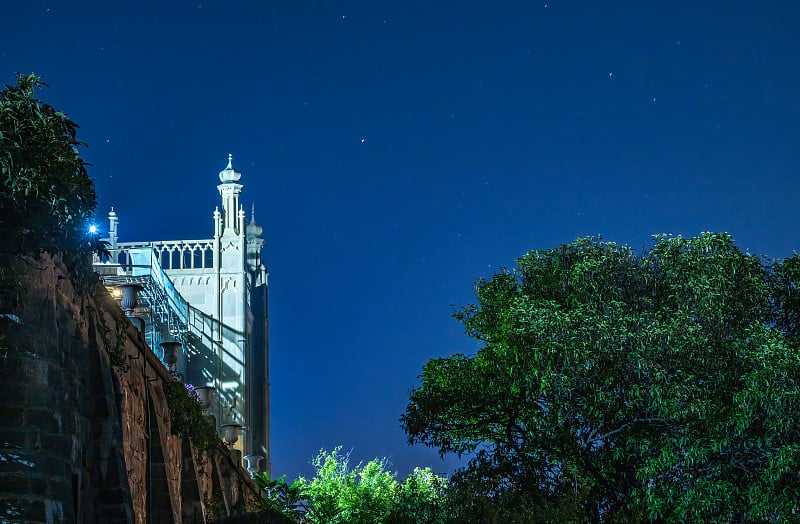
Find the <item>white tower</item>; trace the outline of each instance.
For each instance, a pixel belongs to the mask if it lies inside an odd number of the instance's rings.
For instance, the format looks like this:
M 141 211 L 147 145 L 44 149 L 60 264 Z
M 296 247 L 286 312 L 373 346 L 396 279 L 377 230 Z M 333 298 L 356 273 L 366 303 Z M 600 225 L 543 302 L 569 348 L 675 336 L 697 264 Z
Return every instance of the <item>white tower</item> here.
M 243 186 L 239 183 L 242 174 L 234 168 L 229 154 L 227 166 L 219 172 L 221 204 L 213 213 L 214 235 L 212 239 L 118 243 L 117 238 L 118 217 L 113 210 L 109 214 L 111 243 L 120 253 L 137 248 L 151 248 L 160 267 L 188 305 L 188 331 L 184 358 L 179 368 L 193 385 L 214 385 L 217 393 L 211 408 L 219 424 L 236 423 L 244 425 L 244 439 L 240 440 L 243 454 L 260 455 L 266 458 L 265 471 L 270 472 L 269 412 L 268 273 L 261 257 L 263 245 L 262 228 L 255 223 L 254 208 L 249 225 L 245 221 L 245 213 L 239 201 Z

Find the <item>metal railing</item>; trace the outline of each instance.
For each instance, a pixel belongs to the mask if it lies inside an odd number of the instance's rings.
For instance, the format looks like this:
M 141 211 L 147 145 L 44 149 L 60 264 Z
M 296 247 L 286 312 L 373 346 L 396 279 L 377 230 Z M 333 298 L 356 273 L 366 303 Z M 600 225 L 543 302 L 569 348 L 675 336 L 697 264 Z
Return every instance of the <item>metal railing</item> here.
M 233 329 L 195 307 L 182 297 L 169 277 L 164 271 L 152 247 L 131 247 L 127 245 L 116 249 L 110 249 L 105 260 L 96 258 L 93 263 L 94 269 L 101 277 L 105 286 L 111 290 L 126 284 L 137 284 L 142 286 L 134 315 L 145 319 L 145 342 L 163 362 L 163 356 L 159 344 L 166 340 L 178 340 L 183 344 L 185 359 L 190 361 L 192 380 L 197 384 L 205 382 L 216 387 L 217 393 L 216 414 L 218 420 L 243 422 L 243 412 L 244 394 L 239 370 L 244 368 L 243 356 L 246 342 L 243 333 Z

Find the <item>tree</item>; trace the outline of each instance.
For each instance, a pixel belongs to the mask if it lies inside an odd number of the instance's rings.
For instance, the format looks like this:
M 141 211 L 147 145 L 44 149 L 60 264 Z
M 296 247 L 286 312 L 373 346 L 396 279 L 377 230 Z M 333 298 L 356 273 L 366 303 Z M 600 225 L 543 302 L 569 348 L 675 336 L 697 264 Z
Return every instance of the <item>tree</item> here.
M 388 516 L 396 502 L 397 481 L 394 474 L 386 471 L 386 461 L 378 459 L 372 460 L 365 465 L 359 464 L 350 470 L 348 454 L 342 454 L 340 446 L 329 453 L 322 451 L 312 462 L 317 471 L 315 477 L 309 481 L 303 478 L 299 479 L 299 484 L 308 502 L 307 516 L 312 522 L 327 523 L 346 523 L 351 524 L 384 522 Z
M 401 422 L 411 441 L 469 457 L 469 465 L 453 476 L 454 493 L 473 520 L 540 521 L 621 521 L 654 520 L 784 521 L 800 519 L 800 257 L 773 263 L 739 251 L 728 234 L 706 234 L 690 239 L 657 236 L 651 251 L 638 256 L 627 247 L 592 239 L 580 239 L 556 249 L 531 251 L 518 260 L 516 270 L 506 270 L 476 284 L 477 304 L 460 309 L 455 315 L 482 345 L 474 356 L 456 355 L 427 363 Z
M 397 496 L 395 505 L 386 521 L 391 524 L 445 524 L 453 521 L 453 515 L 448 494 L 449 482 L 446 478 L 436 475 L 431 469 L 427 468 L 415 468 L 411 475 L 409 475 L 404 483 L 398 484 L 395 490 Z
M 85 145 L 77 140 L 76 130 L 78 126 L 63 113 L 35 98 L 35 90 L 44 85 L 39 76 L 17 74 L 17 85 L 6 84 L 4 90 L 0 92 L 0 289 L 0 310 L 11 310 L 19 301 L 19 291 L 10 265 L 21 257 L 35 257 L 44 251 L 61 255 L 74 277 L 91 272 L 88 266 L 88 254 L 101 247 L 97 239 L 87 234 L 88 222 L 96 206 L 95 188 L 78 153 L 78 147 Z
M 288 485 L 284 476 L 271 481 L 266 475 L 256 475 L 256 481 L 262 491 L 261 508 L 274 518 L 279 516 L 288 520 L 323 524 L 444 524 L 449 522 L 446 492 L 448 485 L 447 479 L 436 475 L 428 468 L 418 468 L 401 484 L 396 478 L 396 473 L 387 470 L 388 466 L 386 459 L 375 459 L 351 468 L 349 464 L 349 453 L 343 454 L 339 446 L 331 452 L 321 451 L 312 462 L 317 472 L 312 479 L 300 478 Z
M 271 515 L 273 521 L 282 522 L 296 522 L 302 517 L 305 507 L 303 503 L 303 495 L 300 481 L 296 480 L 291 485 L 286 483 L 286 474 L 276 479 L 270 479 L 268 473 L 256 473 L 254 479 L 262 494 L 259 502 L 260 512 Z

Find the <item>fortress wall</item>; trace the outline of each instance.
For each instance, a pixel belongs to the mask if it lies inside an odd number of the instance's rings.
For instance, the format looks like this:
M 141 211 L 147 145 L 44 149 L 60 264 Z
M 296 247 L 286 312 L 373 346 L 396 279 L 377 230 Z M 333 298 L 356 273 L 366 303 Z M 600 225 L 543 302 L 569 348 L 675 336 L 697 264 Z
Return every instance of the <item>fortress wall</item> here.
M 23 306 L 15 312 L 21 323 L 5 319 L 0 329 L 0 405 L 0 522 L 205 522 L 209 517 L 239 514 L 256 502 L 257 490 L 235 455 L 220 443 L 208 453 L 200 453 L 188 439 L 173 434 L 163 384 L 172 379 L 106 291 L 99 283 L 92 297 L 82 297 L 76 292 L 58 258 L 43 257 L 22 267 L 26 296 Z

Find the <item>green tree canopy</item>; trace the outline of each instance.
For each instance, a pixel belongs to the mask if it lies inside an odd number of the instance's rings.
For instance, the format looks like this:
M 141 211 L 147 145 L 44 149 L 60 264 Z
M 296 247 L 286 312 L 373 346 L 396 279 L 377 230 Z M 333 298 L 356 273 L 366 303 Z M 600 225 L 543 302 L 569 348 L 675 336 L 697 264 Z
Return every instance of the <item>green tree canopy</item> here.
M 416 468 L 402 484 L 396 478 L 396 473 L 388 471 L 387 459 L 374 459 L 364 464 L 359 464 L 352 468 L 349 464 L 349 454 L 342 454 L 340 446 L 329 453 L 322 450 L 312 463 L 316 469 L 316 476 L 309 480 L 301 478 L 291 486 L 299 486 L 300 496 L 308 501 L 302 521 L 323 524 L 381 524 L 442 524 L 449 522 L 446 503 L 447 479 L 437 476 L 428 468 Z
M 800 519 L 800 363 L 798 328 L 800 316 L 800 257 L 774 263 L 740 252 L 729 235 L 706 233 L 691 239 L 657 236 L 651 251 L 638 256 L 629 247 L 583 238 L 555 249 L 531 251 L 519 259 L 515 271 L 506 270 L 476 284 L 477 303 L 455 313 L 481 347 L 474 356 L 456 355 L 427 363 L 401 422 L 411 441 L 470 457 L 470 463 L 452 479 L 472 519 L 622 521 L 661 519 L 676 521 L 780 521 Z
M 0 267 L 0 280 L 5 280 L 4 294 L 11 283 L 7 265 L 19 256 L 36 256 L 45 251 L 55 254 L 61 254 L 72 271 L 86 264 L 86 255 L 99 246 L 95 238 L 87 235 L 88 222 L 96 206 L 95 188 L 78 153 L 78 147 L 85 145 L 77 140 L 76 131 L 78 126 L 63 113 L 35 98 L 35 89 L 44 85 L 39 77 L 32 75 L 17 75 L 17 85 L 6 84 L 4 90 L 0 92 Z M 5 296 L 2 307 L 7 308 L 15 304 L 14 297 Z

